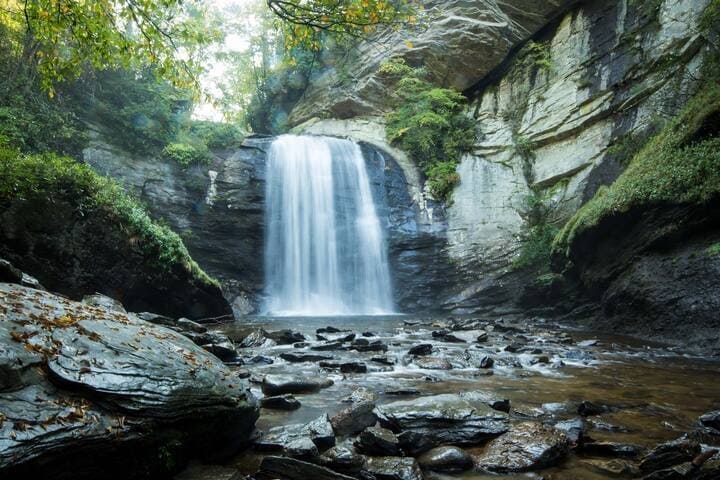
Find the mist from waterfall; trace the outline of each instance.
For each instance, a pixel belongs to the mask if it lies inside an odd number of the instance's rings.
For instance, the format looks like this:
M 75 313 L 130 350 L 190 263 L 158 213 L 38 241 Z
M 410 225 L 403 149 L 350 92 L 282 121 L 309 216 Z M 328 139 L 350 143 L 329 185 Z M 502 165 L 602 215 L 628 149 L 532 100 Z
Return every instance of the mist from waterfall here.
M 393 313 L 392 291 L 383 231 L 376 212 L 364 159 L 360 148 L 355 142 L 327 137 L 282 135 L 271 144 L 267 166 L 265 268 L 266 284 L 266 313 L 279 316 L 370 315 Z

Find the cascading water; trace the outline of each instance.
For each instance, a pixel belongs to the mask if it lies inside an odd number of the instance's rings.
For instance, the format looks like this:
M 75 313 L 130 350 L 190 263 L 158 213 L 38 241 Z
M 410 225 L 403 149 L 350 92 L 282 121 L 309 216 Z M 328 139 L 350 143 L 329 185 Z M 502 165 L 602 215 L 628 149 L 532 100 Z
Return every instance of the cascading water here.
M 325 137 L 282 135 L 272 143 L 267 164 L 265 272 L 266 276 L 267 314 L 280 316 L 293 315 L 372 315 L 392 313 L 393 305 L 389 271 L 383 233 L 376 211 L 363 156 L 359 146 L 351 141 Z

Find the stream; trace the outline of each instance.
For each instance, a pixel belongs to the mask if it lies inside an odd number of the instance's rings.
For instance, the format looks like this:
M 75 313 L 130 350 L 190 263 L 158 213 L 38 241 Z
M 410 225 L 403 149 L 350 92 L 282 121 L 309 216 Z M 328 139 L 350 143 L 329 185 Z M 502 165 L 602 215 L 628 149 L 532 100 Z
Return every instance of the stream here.
M 257 427 L 261 432 L 277 426 L 310 422 L 326 412 L 331 416 L 348 406 L 342 400 L 363 386 L 377 395 L 376 405 L 431 395 L 481 390 L 510 401 L 510 418 L 514 421 L 533 420 L 549 425 L 580 418 L 584 421 L 584 436 L 598 442 L 616 442 L 648 448 L 679 437 L 692 429 L 699 416 L 720 406 L 720 363 L 685 355 L 681 350 L 640 342 L 634 339 L 605 333 L 571 330 L 552 323 L 525 324 L 454 317 L 376 316 L 372 317 L 249 318 L 240 324 L 223 326 L 221 330 L 238 343 L 253 332 L 287 330 L 305 335 L 306 341 L 283 345 L 264 339 L 262 345 L 240 348 L 244 365 L 237 367 L 241 376 L 247 376 L 255 396 L 262 397 L 260 381 L 267 374 L 296 374 L 308 378 L 331 379 L 334 385 L 315 393 L 294 395 L 303 406 L 293 411 L 263 409 Z M 503 478 L 590 479 L 616 478 L 607 464 L 609 459 L 572 450 L 561 462 L 540 471 L 542 478 L 533 473 L 509 474 Z M 366 373 L 341 373 L 332 366 L 324 369 L 320 361 L 290 362 L 280 357 L 287 354 L 318 354 L 331 363 L 355 362 L 366 365 Z M 247 475 L 255 473 L 264 454 L 250 449 L 227 464 Z M 457 478 L 477 480 L 498 476 L 472 471 L 454 475 L 424 472 L 426 478 Z M 603 406 L 606 411 L 583 417 L 578 416 L 578 405 L 584 401 Z M 409 355 L 408 350 L 422 344 L 433 345 L 430 355 Z M 494 361 L 492 368 L 479 368 L 478 363 L 485 355 Z M 316 333 L 329 325 L 342 332 Z M 473 454 L 481 453 L 483 446 L 465 449 Z M 351 348 L 357 344 L 373 351 L 362 352 Z M 199 476 L 178 478 L 212 478 L 202 475 L 202 467 Z

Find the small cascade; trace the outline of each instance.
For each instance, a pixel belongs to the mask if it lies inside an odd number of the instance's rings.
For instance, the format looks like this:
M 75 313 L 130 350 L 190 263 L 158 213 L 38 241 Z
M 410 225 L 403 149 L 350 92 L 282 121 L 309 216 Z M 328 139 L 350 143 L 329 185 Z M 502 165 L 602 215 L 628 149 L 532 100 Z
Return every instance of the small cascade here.
M 267 303 L 266 313 L 277 316 L 372 315 L 393 313 L 393 304 L 389 271 L 383 231 L 375 208 L 364 159 L 359 146 L 351 141 L 325 137 L 282 135 L 275 140 L 270 149 L 267 166 L 265 265 Z

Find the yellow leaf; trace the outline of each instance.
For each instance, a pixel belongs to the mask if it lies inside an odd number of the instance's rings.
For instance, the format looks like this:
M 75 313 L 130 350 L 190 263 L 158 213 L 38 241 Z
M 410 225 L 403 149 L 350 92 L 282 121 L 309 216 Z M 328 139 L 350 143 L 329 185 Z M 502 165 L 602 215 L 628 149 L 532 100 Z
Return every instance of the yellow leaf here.
M 409 40 L 408 39 L 405 43 L 405 45 L 408 47 L 406 48 L 412 49 L 413 47 L 413 43 Z

